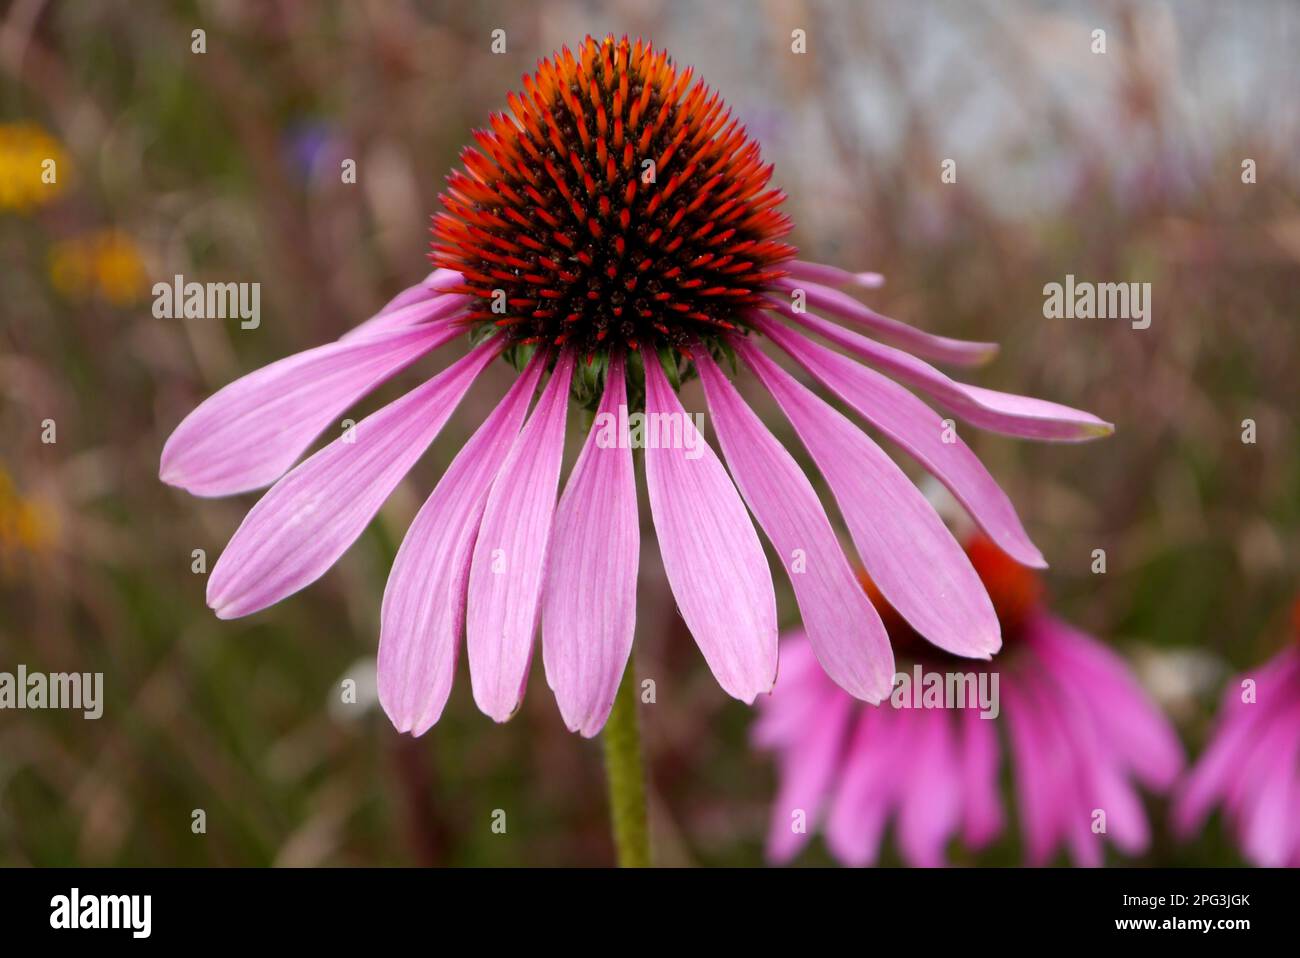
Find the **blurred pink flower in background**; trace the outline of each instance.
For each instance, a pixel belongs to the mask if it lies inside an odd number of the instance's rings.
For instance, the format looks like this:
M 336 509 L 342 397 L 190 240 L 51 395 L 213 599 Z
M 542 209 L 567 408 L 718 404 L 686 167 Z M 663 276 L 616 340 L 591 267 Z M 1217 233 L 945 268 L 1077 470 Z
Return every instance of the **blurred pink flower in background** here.
M 771 812 L 767 855 L 778 863 L 791 861 L 819 828 L 831 854 L 844 865 L 871 865 L 879 859 L 885 828 L 893 819 L 898 852 L 909 866 L 930 867 L 947 864 L 947 845 L 956 837 L 972 852 L 987 846 L 1004 831 L 1004 803 L 999 783 L 1003 752 L 1011 763 L 1027 864 L 1043 865 L 1063 848 L 1077 865 L 1101 866 L 1107 836 L 1124 854 L 1140 854 L 1149 844 L 1148 820 L 1135 782 L 1159 792 L 1171 787 L 1183 764 L 1182 751 L 1173 730 L 1114 651 L 1051 615 L 1042 603 L 1039 579 L 980 536 L 966 546 L 1001 618 L 1006 648 L 991 665 L 944 656 L 920 642 L 903 620 L 881 600 L 872 582 L 866 582 L 899 649 L 912 654 L 925 672 L 997 672 L 1000 701 L 982 718 L 979 702 L 960 708 L 906 708 L 912 697 L 896 692 L 892 703 L 864 708 L 825 679 L 801 633 L 783 639 L 782 673 L 772 696 L 762 702 L 752 740 L 775 754 L 779 787 Z M 1098 811 L 1104 812 L 1104 833 L 1094 831 Z M 1002 723 L 1008 731 L 1005 745 L 997 732 Z
M 1212 739 L 1178 789 L 1173 815 L 1176 830 L 1185 838 L 1200 831 L 1214 808 L 1219 806 L 1246 859 L 1262 867 L 1300 867 L 1300 649 L 1293 643 L 1260 668 L 1237 677 L 1224 692 Z M 1300 637 L 1300 601 L 1294 607 L 1295 631 Z

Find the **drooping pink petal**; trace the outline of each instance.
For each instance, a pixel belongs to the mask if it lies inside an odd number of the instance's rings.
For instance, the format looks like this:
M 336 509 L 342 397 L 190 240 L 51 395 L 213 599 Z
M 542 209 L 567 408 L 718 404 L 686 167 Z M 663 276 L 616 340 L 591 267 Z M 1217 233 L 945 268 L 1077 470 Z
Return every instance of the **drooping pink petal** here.
M 274 485 L 250 511 L 211 571 L 206 600 L 220 618 L 233 618 L 256 612 L 307 586 L 325 572 L 359 536 L 394 488 L 437 435 L 481 370 L 501 349 L 495 340 L 482 344 L 440 374 L 361 421 L 354 430 L 317 452 Z
M 845 320 L 858 323 L 881 337 L 903 346 L 911 353 L 962 366 L 974 366 L 986 363 L 995 356 L 999 348 L 996 343 L 972 342 L 934 335 L 876 312 L 843 292 L 808 280 L 790 277 L 779 280 L 775 284 L 789 294 L 798 289 L 804 292 L 807 307 L 825 311 Z M 789 308 L 789 304 L 777 298 L 774 302 Z
M 1038 799 L 1046 804 L 1052 827 L 1046 855 L 1050 855 L 1058 842 L 1065 842 L 1077 867 L 1097 867 L 1102 864 L 1104 833 L 1093 833 L 1094 813 L 1099 809 L 1107 813 L 1107 826 L 1116 801 L 1125 802 L 1125 796 L 1117 795 L 1108 780 L 1099 780 L 1093 773 L 1097 767 L 1091 759 L 1091 746 L 1077 733 L 1089 731 L 1086 725 L 1072 721 L 1068 706 L 1062 704 L 1061 690 L 1041 663 L 1033 663 L 1024 669 L 1019 681 L 1008 683 L 1018 702 L 1007 705 L 1022 719 L 1027 709 L 1032 710 L 1039 760 L 1045 768 L 1048 788 Z M 1027 657 L 1034 657 L 1034 651 L 1026 650 Z M 1120 814 L 1126 816 L 1127 805 Z
M 960 819 L 960 781 L 948 715 L 945 711 L 924 709 L 907 716 L 919 729 L 913 749 L 901 774 L 907 777 L 906 791 L 900 804 L 898 820 L 898 846 L 905 860 L 914 867 L 940 867 L 946 863 L 945 846 L 957 829 Z
M 461 312 L 470 301 L 470 297 L 445 291 L 462 282 L 461 274 L 454 271 L 440 269 L 434 271 L 426 280 L 398 294 L 375 315 L 357 325 L 340 337 L 340 342 L 350 341 L 447 318 Z
M 440 292 L 431 288 L 426 282 L 422 282 L 405 289 L 393 297 L 375 314 L 348 330 L 341 338 L 347 338 L 361 330 L 370 327 L 375 320 L 409 306 L 419 303 L 427 302 L 440 296 Z
M 1044 441 L 1080 442 L 1113 434 L 1114 426 L 1087 412 L 1044 400 L 995 391 L 954 381 L 932 366 L 907 352 L 876 342 L 809 313 L 797 313 L 783 303 L 776 308 L 784 315 L 899 379 L 934 396 L 941 404 L 977 427 L 1008 435 Z
M 796 627 L 782 634 L 779 658 L 779 683 L 775 693 L 758 701 L 759 715 L 751 730 L 751 739 L 757 747 L 779 751 L 800 739 L 812 719 L 813 712 L 822 698 L 845 694 L 827 676 L 801 629 Z
M 443 323 L 396 331 L 357 341 L 332 343 L 286 357 L 230 383 L 199 405 L 180 423 L 165 444 L 160 461 L 160 479 L 198 496 L 223 496 L 261 488 L 281 477 L 326 427 L 339 422 L 338 417 L 372 389 L 425 354 L 460 335 L 461 331 Z
M 815 283 L 831 287 L 858 286 L 872 289 L 883 287 L 885 279 L 880 272 L 853 272 L 829 265 L 805 261 L 795 260 L 782 264 L 791 279 Z
M 883 704 L 880 708 L 862 710 L 845 751 L 840 777 L 828 811 L 824 834 L 828 848 L 838 861 L 850 867 L 863 867 L 876 863 L 888 815 L 897 804 L 901 764 L 910 758 L 913 726 L 908 721 L 910 713 L 895 712 Z
M 682 406 L 651 349 L 645 356 L 647 438 L 644 458 L 648 495 L 665 571 L 680 613 L 719 683 L 728 694 L 748 703 L 774 686 L 777 664 L 776 604 L 771 576 L 760 542 L 742 502 L 726 472 Z M 651 439 L 661 430 L 671 431 L 674 423 L 680 426 L 681 443 L 665 445 Z
M 435 268 L 418 284 L 436 292 L 445 292 L 464 283 L 464 277 L 459 271 L 443 268 Z
M 1221 700 L 1215 731 L 1209 745 L 1179 788 L 1174 805 L 1173 818 L 1176 831 L 1183 836 L 1189 835 L 1202 825 L 1214 804 L 1223 796 L 1230 782 L 1239 777 L 1238 756 L 1257 738 L 1272 716 L 1279 690 L 1300 677 L 1300 655 L 1283 654 L 1247 676 L 1238 676 L 1225 690 Z M 1248 679 L 1254 683 L 1254 700 L 1244 702 L 1242 682 Z
M 1053 691 L 1057 706 L 1054 713 L 1063 729 L 1078 769 L 1080 782 L 1086 790 L 1081 797 L 1090 816 L 1100 809 L 1105 815 L 1106 834 L 1127 854 L 1139 854 L 1149 844 L 1149 831 L 1145 810 L 1137 793 L 1124 774 L 1123 766 L 1102 740 L 1083 687 L 1067 679 L 1063 682 L 1058 680 L 1053 683 Z
M 467 643 L 473 695 L 478 708 L 499 723 L 512 717 L 521 700 L 529 669 L 555 509 L 557 487 L 563 452 L 568 396 L 574 360 L 571 350 L 561 352 L 538 404 L 504 461 L 488 496 L 470 567 L 466 621 Z
M 588 737 L 597 734 L 607 719 L 630 653 L 635 625 L 636 586 L 640 541 L 632 452 L 619 410 L 626 414 L 625 362 L 621 353 L 610 356 L 605 389 L 596 418 L 557 507 L 542 617 L 544 670 L 568 728 Z
M 1241 705 L 1242 714 L 1225 723 L 1221 716 L 1219 729 L 1181 787 L 1173 808 L 1173 821 L 1176 830 L 1183 838 L 1193 834 L 1207 819 L 1213 806 L 1224 794 L 1230 781 L 1236 777 L 1239 757 L 1263 724 L 1265 710 L 1255 706 Z
M 839 764 L 842 745 L 848 730 L 854 705 L 852 699 L 842 694 L 821 700 L 816 719 L 801 747 L 789 749 L 778 756 L 780 785 L 772 806 L 767 847 L 768 856 L 774 863 L 785 863 L 792 859 L 807 842 L 816 827 Z
M 904 473 L 863 431 L 793 378 L 747 340 L 737 339 L 734 345 L 779 403 L 829 484 L 868 573 L 894 608 L 922 635 L 937 646 L 958 655 L 987 659 L 1001 647 L 1000 625 L 985 588 L 968 557 L 929 502 Z
M 723 451 L 739 490 L 775 548 L 790 579 L 801 613 L 805 632 L 823 668 L 834 681 L 855 697 L 874 703 L 890 695 L 894 671 L 893 653 L 884 626 L 847 560 L 813 488 L 793 458 L 767 430 L 702 347 L 692 349 Z
M 1023 694 L 1017 682 L 1008 681 L 1001 685 L 1002 709 L 1008 720 L 1019 818 L 1024 835 L 1027 862 L 1032 866 L 1040 866 L 1046 863 L 1056 843 L 1061 817 L 1071 813 L 1070 800 L 1063 786 L 1061 764 L 1069 760 L 1066 754 L 1054 751 L 1045 736 L 1048 729 L 1030 694 Z
M 1082 704 L 1097 726 L 1109 750 L 1143 783 L 1157 790 L 1168 788 L 1180 773 L 1184 763 L 1182 748 L 1172 727 L 1115 652 L 1062 620 L 1043 613 L 1025 624 L 1026 641 L 1033 645 L 1061 683 L 1069 683 L 1083 692 Z
M 996 731 L 996 719 L 983 719 L 979 710 L 969 708 L 959 711 L 957 724 L 960 738 L 959 753 L 961 765 L 963 809 L 962 836 L 966 845 L 972 849 L 979 849 L 993 840 L 1002 831 L 1003 817 L 998 780 L 999 748 Z
M 1284 867 L 1292 855 L 1295 831 L 1295 787 L 1297 759 L 1300 754 L 1300 703 L 1276 713 L 1270 726 L 1255 744 L 1252 753 L 1239 759 L 1242 798 L 1236 816 L 1242 851 L 1249 860 L 1261 867 Z
M 915 396 L 883 375 L 811 341 L 758 312 L 749 314 L 756 327 L 855 410 L 920 461 L 922 465 L 947 487 L 989 537 L 1006 553 L 1026 566 L 1044 567 L 1047 563 L 1027 535 L 1008 497 L 960 437 L 948 434 L 942 419 Z
M 422 281 L 400 292 L 386 303 L 375 317 L 385 315 L 410 304 L 434 298 L 462 283 L 463 279 L 462 274 L 452 270 L 438 268 L 429 273 Z
M 398 731 L 420 736 L 438 721 L 452 687 L 464 621 L 467 583 L 472 552 L 486 500 L 495 475 L 515 441 L 545 366 L 545 353 L 538 353 L 453 461 L 413 521 L 396 556 L 383 596 L 378 663 L 378 692 L 381 705 Z

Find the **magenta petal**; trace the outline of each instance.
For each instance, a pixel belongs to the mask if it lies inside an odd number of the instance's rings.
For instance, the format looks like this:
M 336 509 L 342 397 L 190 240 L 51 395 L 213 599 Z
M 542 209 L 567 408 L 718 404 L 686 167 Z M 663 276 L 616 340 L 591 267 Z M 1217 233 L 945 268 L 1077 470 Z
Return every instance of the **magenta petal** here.
M 887 705 L 876 709 L 863 710 L 844 756 L 842 774 L 828 813 L 824 833 L 828 848 L 842 864 L 858 867 L 874 864 L 877 859 L 886 821 L 897 800 L 897 789 L 900 778 L 899 766 L 911 759 L 911 713 L 893 712 Z
M 953 745 L 953 733 L 947 712 L 940 710 L 920 710 L 909 717 L 919 727 L 902 773 L 907 777 L 907 785 L 898 815 L 898 845 L 905 860 L 915 867 L 940 867 L 946 863 L 945 845 L 957 829 L 960 818 L 960 780 Z
M 878 288 L 884 285 L 884 276 L 878 272 L 853 272 L 829 265 L 806 261 L 794 260 L 781 265 L 792 280 L 809 282 L 831 287 L 858 286 L 865 288 Z
M 472 552 L 486 500 L 495 475 L 515 441 L 544 367 L 544 354 L 537 354 L 494 410 L 458 454 L 413 521 L 396 556 L 383 596 L 378 664 L 378 691 L 381 704 L 398 731 L 421 735 L 439 720 L 452 686 L 464 620 L 467 583 Z
M 859 428 L 793 378 L 749 342 L 736 339 L 736 347 L 779 403 L 831 488 L 866 570 L 891 605 L 922 635 L 936 645 L 957 655 L 987 659 L 1001 647 L 1000 625 L 985 588 L 963 550 L 928 501 L 901 469 Z
M 374 319 L 384 315 L 389 314 L 407 306 L 432 299 L 440 295 L 442 291 L 434 288 L 430 285 L 430 281 L 436 278 L 442 279 L 440 274 L 447 274 L 451 271 L 437 269 L 422 281 L 403 290 L 393 297 L 380 309 L 378 313 L 354 327 L 350 332 L 354 332 Z
M 1251 675 L 1238 677 L 1230 682 L 1221 700 L 1215 731 L 1210 743 L 1180 787 L 1173 811 L 1174 828 L 1183 836 L 1190 835 L 1204 822 L 1214 804 L 1240 776 L 1239 757 L 1254 742 L 1273 713 L 1272 704 L 1277 691 L 1300 677 L 1300 656 L 1286 655 L 1278 657 Z M 1241 679 L 1250 678 L 1255 682 L 1256 701 L 1242 702 Z
M 1008 497 L 959 436 L 952 442 L 944 442 L 945 428 L 942 419 L 915 396 L 883 375 L 812 341 L 757 312 L 751 315 L 757 327 L 854 409 L 915 457 L 950 490 L 976 522 L 1001 549 L 1022 564 L 1039 568 L 1047 565 L 1039 551 L 1029 539 Z
M 1028 623 L 1029 639 L 1050 664 L 1060 681 L 1082 690 L 1082 706 L 1093 718 L 1107 748 L 1142 782 L 1155 789 L 1167 789 L 1182 770 L 1184 762 L 1182 748 L 1173 729 L 1164 715 L 1133 676 L 1123 661 L 1113 650 L 1065 622 L 1048 615 L 1041 615 Z
M 931 394 L 943 405 L 977 427 L 1008 435 L 1038 440 L 1079 442 L 1107 436 L 1114 432 L 1114 426 L 1089 413 L 1049 401 L 991 390 L 954 381 L 932 366 L 907 352 L 875 342 L 809 313 L 796 313 L 786 305 L 778 305 L 779 312 L 904 382 Z
M 417 302 L 424 301 L 437 297 L 463 282 L 463 276 L 457 271 L 439 268 L 433 271 L 419 283 L 404 290 L 388 301 L 372 319 L 395 312 L 399 309 Z M 365 322 L 354 328 L 353 332 L 365 324 Z
M 441 326 L 402 331 L 355 343 L 332 343 L 286 357 L 230 383 L 195 408 L 176 428 L 164 446 L 160 466 L 161 480 L 200 496 L 223 496 L 256 489 L 272 483 L 287 471 L 325 428 L 338 422 L 339 416 L 374 387 L 425 354 L 459 335 L 459 330 Z
M 957 725 L 960 730 L 960 757 L 962 781 L 963 814 L 962 835 L 964 841 L 971 849 L 978 849 L 992 841 L 1001 830 L 1003 821 L 998 779 L 999 749 L 996 732 L 996 720 L 982 718 L 978 709 L 966 709 L 959 713 Z
M 568 728 L 589 737 L 598 733 L 607 719 L 631 650 L 636 616 L 636 586 L 640 541 L 632 452 L 618 414 L 627 412 L 623 356 L 611 355 L 604 393 L 595 421 L 557 507 L 543 610 L 543 658 L 546 676 Z
M 811 722 L 814 708 L 825 696 L 845 694 L 827 676 L 801 629 L 795 628 L 783 633 L 781 638 L 779 667 L 779 683 L 773 693 L 759 702 L 759 717 L 751 728 L 751 739 L 756 746 L 772 750 L 781 750 L 800 740 Z
M 812 733 L 798 746 L 782 752 L 778 758 L 780 785 L 772 806 L 766 854 L 775 863 L 785 863 L 792 859 L 806 843 L 815 829 L 839 766 L 842 748 L 854 708 L 853 699 L 843 695 L 833 695 L 819 701 L 814 723 L 808 727 Z
M 958 340 L 927 333 L 907 324 L 880 314 L 842 292 L 813 282 L 787 278 L 777 281 L 777 286 L 789 292 L 798 289 L 803 290 L 806 297 L 806 307 L 826 311 L 842 319 L 860 324 L 880 336 L 904 347 L 911 353 L 958 365 L 969 366 L 986 363 L 995 356 L 999 349 L 998 344 Z M 779 300 L 772 300 L 783 312 L 791 306 Z M 850 337 L 854 334 L 840 330 Z
M 680 422 L 684 448 L 665 448 L 647 441 L 644 458 L 649 502 L 666 573 L 681 615 L 722 688 L 734 697 L 751 704 L 757 694 L 770 691 L 775 681 L 777 662 L 776 604 L 771 575 L 759 540 L 742 502 L 720 462 L 678 400 L 652 350 L 644 355 L 647 416 Z
M 1241 782 L 1248 782 L 1241 808 L 1239 828 L 1242 851 L 1250 861 L 1262 867 L 1285 867 L 1292 857 L 1296 831 L 1295 810 L 1300 793 L 1296 791 L 1297 758 L 1300 754 L 1300 703 L 1278 713 L 1268 731 L 1258 742 L 1248 760 L 1242 764 Z
M 1137 854 L 1144 850 L 1149 841 L 1149 831 L 1145 810 L 1137 793 L 1123 773 L 1123 767 L 1100 738 L 1083 686 L 1072 682 L 1068 676 L 1055 685 L 1057 707 L 1054 712 L 1064 729 L 1079 770 L 1079 777 L 1085 791 L 1080 796 L 1089 815 L 1096 809 L 1104 810 L 1108 835 L 1126 853 Z
M 853 696 L 876 704 L 890 694 L 894 671 L 893 653 L 884 626 L 849 564 L 813 488 L 798 465 L 749 408 L 703 347 L 692 350 L 701 377 L 719 439 L 737 486 L 772 543 L 790 579 L 802 616 L 805 633 L 826 673 Z
M 462 311 L 471 299 L 467 295 L 448 293 L 445 289 L 459 284 L 463 278 L 457 272 L 439 269 L 422 283 L 403 291 L 373 316 L 357 325 L 340 337 L 340 342 L 347 342 L 450 317 Z
M 1068 756 L 1062 751 L 1055 751 L 1045 738 L 1047 723 L 1029 695 L 1023 694 L 1016 682 L 1008 681 L 1001 686 L 1002 709 L 1008 720 L 1019 816 L 1024 837 L 1027 862 L 1033 867 L 1045 864 L 1055 845 L 1060 817 L 1072 814 L 1072 806 L 1068 796 L 1062 794 L 1060 763 L 1068 761 Z
M 235 618 L 260 610 L 307 586 L 325 572 L 359 536 L 400 480 L 430 444 L 484 366 L 499 352 L 500 344 L 490 340 L 440 374 L 358 423 L 353 434 L 340 437 L 305 461 L 273 486 L 247 515 L 210 574 L 207 601 L 220 618 Z
M 1067 844 L 1077 866 L 1098 867 L 1103 861 L 1103 835 L 1091 831 L 1093 810 L 1100 808 L 1107 812 L 1109 826 L 1114 801 L 1125 802 L 1126 796 L 1114 794 L 1110 780 L 1100 780 L 1093 774 L 1097 769 L 1093 747 L 1086 737 L 1087 726 L 1072 721 L 1071 710 L 1076 706 L 1062 702 L 1062 692 L 1048 670 L 1040 664 L 1029 663 L 1023 671 L 1024 681 L 1008 682 L 1002 694 L 1012 720 L 1014 748 L 1016 719 L 1024 721 L 1028 712 L 1044 786 L 1037 799 L 1050 824 L 1049 838 L 1046 850 L 1041 852 L 1044 860 L 1061 841 Z
M 484 713 L 500 723 L 510 719 L 520 703 L 531 660 L 563 452 L 568 396 L 574 361 L 572 351 L 562 351 L 535 410 L 512 447 L 490 490 L 473 554 L 469 579 L 466 629 L 471 682 L 475 702 Z

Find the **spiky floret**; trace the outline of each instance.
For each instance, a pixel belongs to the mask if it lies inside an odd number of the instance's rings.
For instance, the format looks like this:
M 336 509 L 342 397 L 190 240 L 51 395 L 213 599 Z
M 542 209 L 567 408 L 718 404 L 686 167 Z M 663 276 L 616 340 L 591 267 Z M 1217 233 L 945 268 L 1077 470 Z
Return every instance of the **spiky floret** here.
M 480 327 L 496 327 L 514 344 L 566 344 L 587 357 L 605 357 L 611 348 L 680 347 L 697 338 L 713 344 L 723 332 L 745 327 L 744 310 L 755 306 L 795 250 L 778 239 L 790 231 L 790 219 L 777 210 L 785 194 L 768 186 L 773 167 L 762 164 L 759 147 L 709 88 L 649 44 L 610 37 L 600 41 L 588 36 L 575 56 L 567 47 L 523 80 L 524 92 L 508 96 L 511 113 L 495 113 L 460 155 L 465 169 L 451 172 L 433 228 L 433 264 L 464 274 L 463 292 L 478 299 L 468 318 Z

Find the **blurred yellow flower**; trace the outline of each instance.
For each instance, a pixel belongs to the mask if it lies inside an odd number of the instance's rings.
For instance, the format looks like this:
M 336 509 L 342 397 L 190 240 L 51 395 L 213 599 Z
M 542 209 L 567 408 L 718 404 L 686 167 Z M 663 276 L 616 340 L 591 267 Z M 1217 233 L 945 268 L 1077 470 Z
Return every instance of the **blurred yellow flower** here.
M 122 231 L 110 229 L 62 240 L 54 245 L 49 255 L 49 271 L 51 283 L 59 293 L 71 300 L 82 300 L 96 295 L 116 306 L 127 306 L 139 301 L 147 288 L 146 266 L 143 253 L 131 237 Z
M 39 502 L 24 498 L 19 492 L 7 472 L 0 468 L 0 570 L 8 569 L 22 552 L 37 555 L 46 552 L 56 539 L 56 531 L 54 518 L 51 512 Z
M 69 160 L 61 144 L 38 125 L 27 122 L 0 124 L 0 209 L 25 213 L 56 198 L 63 190 L 69 166 Z

